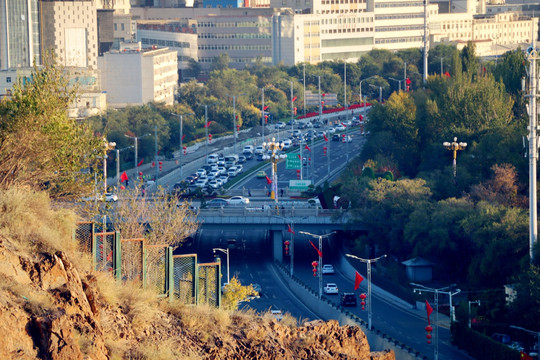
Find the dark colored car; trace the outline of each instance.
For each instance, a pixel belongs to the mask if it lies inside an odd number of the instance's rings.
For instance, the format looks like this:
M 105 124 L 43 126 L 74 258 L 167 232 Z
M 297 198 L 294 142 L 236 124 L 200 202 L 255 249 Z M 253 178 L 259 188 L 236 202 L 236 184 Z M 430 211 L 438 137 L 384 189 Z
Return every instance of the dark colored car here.
M 229 205 L 227 200 L 218 198 L 214 199 L 213 199 L 207 202 L 206 205 L 209 208 L 218 208 L 225 207 Z
M 238 158 L 238 162 L 236 163 L 241 164 L 242 164 L 246 162 L 247 159 L 246 156 L 242 155 L 241 154 Z
M 340 299 L 341 306 L 357 306 L 357 301 L 354 293 L 345 293 L 341 294 L 341 301 Z
M 340 135 L 338 134 L 334 134 L 332 137 L 332 141 L 340 141 L 341 139 L 340 140 Z
M 246 160 L 250 160 L 253 159 L 253 152 L 249 151 L 244 151 L 243 154 L 245 156 Z

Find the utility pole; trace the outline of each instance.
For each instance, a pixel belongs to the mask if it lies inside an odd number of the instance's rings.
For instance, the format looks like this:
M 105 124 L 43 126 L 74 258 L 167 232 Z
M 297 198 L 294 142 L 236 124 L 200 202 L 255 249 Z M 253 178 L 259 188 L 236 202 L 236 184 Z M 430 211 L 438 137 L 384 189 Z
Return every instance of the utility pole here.
M 528 128 L 529 132 L 528 138 L 529 142 L 529 209 L 530 222 L 529 239 L 529 247 L 530 263 L 534 265 L 534 248 L 537 242 L 537 237 L 538 233 L 537 226 L 537 161 L 538 157 L 537 120 L 537 80 L 536 61 L 539 56 L 539 51 L 533 41 L 533 45 L 527 49 L 526 56 L 530 63 L 529 70 L 529 95 L 525 96 L 529 98 L 528 112 L 529 110 L 529 124 Z
M 159 172 L 158 159 L 158 146 L 157 129 L 157 125 L 154 125 L 155 144 L 155 165 L 156 173 L 155 184 L 157 187 L 158 183 Z
M 428 10 L 429 0 L 424 0 L 424 42 L 423 63 L 424 68 L 423 71 L 423 79 L 424 87 L 427 81 L 428 71 L 427 66 L 428 68 L 428 54 L 429 50 L 428 37 Z
M 261 117 L 262 133 L 262 137 L 261 139 L 263 144 L 264 140 L 264 128 L 265 122 L 264 111 L 265 113 L 264 106 L 264 88 L 262 88 L 262 94 Z

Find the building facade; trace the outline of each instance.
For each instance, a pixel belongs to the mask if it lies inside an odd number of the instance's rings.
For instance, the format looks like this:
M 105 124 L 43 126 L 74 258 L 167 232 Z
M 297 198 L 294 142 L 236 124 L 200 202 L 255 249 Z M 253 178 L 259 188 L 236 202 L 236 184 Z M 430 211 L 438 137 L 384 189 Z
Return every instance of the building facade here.
M 39 7 L 38 0 L 0 0 L 0 69 L 6 69 L 18 67 L 31 67 L 34 63 L 35 59 L 39 65 L 41 62 L 39 23 Z
M 101 75 L 102 89 L 106 91 L 108 104 L 113 107 L 124 107 L 128 105 L 142 105 L 151 102 L 157 102 L 172 106 L 175 97 L 178 79 L 177 67 L 177 52 L 166 48 L 156 49 L 158 48 L 143 49 L 139 43 L 122 44 L 121 49 L 105 53 L 103 57 L 99 57 L 99 67 Z

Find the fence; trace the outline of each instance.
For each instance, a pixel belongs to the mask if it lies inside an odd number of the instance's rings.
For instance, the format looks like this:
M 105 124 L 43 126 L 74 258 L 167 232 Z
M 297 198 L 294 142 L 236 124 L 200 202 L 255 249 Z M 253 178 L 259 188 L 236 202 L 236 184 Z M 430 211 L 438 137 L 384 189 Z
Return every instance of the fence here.
M 73 237 L 78 244 L 80 251 L 91 254 L 93 261 L 94 268 L 99 271 L 106 271 L 119 281 L 128 281 L 139 282 L 141 287 L 149 287 L 156 291 L 159 297 L 176 298 L 187 304 L 207 303 L 217 307 L 221 306 L 221 267 L 219 262 L 213 263 L 197 264 L 197 254 L 179 255 L 173 255 L 173 248 L 167 245 L 147 245 L 144 239 L 120 239 L 120 232 L 95 232 L 96 226 L 93 222 L 79 222 L 75 230 Z

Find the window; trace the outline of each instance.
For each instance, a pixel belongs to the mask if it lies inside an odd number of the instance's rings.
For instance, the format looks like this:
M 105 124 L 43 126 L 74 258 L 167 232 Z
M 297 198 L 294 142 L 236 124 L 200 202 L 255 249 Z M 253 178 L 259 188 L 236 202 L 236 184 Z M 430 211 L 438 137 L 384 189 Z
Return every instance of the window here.
M 121 23 L 121 31 L 124 31 L 125 30 L 125 26 L 124 23 Z
M 6 83 L 11 83 L 11 77 L 6 77 Z

